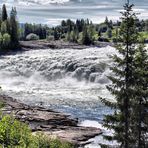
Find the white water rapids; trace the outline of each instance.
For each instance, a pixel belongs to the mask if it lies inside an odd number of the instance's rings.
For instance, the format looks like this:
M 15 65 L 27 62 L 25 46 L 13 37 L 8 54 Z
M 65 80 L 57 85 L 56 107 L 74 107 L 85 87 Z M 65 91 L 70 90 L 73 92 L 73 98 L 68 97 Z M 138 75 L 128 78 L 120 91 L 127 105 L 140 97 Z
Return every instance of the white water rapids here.
M 103 115 L 111 112 L 111 110 L 103 105 L 99 100 L 99 96 L 106 97 L 111 97 L 105 86 L 109 83 L 109 81 L 106 76 L 110 74 L 109 67 L 111 61 L 108 56 L 115 53 L 115 49 L 109 46 L 102 48 L 90 48 L 81 50 L 71 49 L 56 49 L 32 50 L 19 53 L 2 56 L 0 58 L 0 85 L 2 88 L 2 92 L 22 101 L 28 104 L 35 105 L 41 105 L 48 108 L 52 108 L 57 110 L 71 115 L 77 118 L 81 121 L 89 120 L 89 121 L 96 121 L 91 124 L 96 123 L 101 124 L 102 118 L 103 120 Z M 82 125 L 87 125 L 86 122 L 83 122 Z

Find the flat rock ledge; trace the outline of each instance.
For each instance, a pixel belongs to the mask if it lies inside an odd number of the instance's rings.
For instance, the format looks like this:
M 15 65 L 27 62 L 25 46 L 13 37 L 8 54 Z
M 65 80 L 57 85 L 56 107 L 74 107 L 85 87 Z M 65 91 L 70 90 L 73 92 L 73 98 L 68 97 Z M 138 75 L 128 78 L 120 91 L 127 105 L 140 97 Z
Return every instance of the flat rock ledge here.
M 24 104 L 12 98 L 7 96 L 1 95 L 0 97 L 0 101 L 4 103 L 6 107 L 2 108 L 3 114 L 12 114 L 17 119 L 28 124 L 32 130 L 32 132 L 36 132 L 41 131 L 48 135 L 52 137 L 56 137 L 64 141 L 65 141 L 69 142 L 73 144 L 77 147 L 79 146 L 83 146 L 86 144 L 88 144 L 88 140 L 102 133 L 101 129 L 90 127 L 84 127 L 78 126 L 78 120 L 76 119 L 72 119 L 71 116 L 58 112 L 40 107 L 35 106 L 35 107 Z

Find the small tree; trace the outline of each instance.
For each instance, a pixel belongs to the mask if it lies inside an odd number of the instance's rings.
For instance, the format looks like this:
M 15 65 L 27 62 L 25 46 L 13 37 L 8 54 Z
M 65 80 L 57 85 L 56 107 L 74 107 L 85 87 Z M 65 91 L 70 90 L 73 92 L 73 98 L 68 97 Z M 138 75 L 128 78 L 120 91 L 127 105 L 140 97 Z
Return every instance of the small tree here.
M 91 40 L 89 34 L 87 26 L 85 26 L 82 33 L 82 42 L 81 40 L 82 44 L 86 45 L 90 45 L 91 44 Z
M 112 32 L 111 28 L 108 28 L 107 33 L 108 38 L 112 38 Z
M 107 15 L 105 19 L 105 24 L 108 25 L 109 25 L 109 21 Z
M 8 49 L 10 46 L 11 40 L 11 36 L 7 33 L 6 32 L 3 36 L 3 42 L 2 47 L 6 49 Z

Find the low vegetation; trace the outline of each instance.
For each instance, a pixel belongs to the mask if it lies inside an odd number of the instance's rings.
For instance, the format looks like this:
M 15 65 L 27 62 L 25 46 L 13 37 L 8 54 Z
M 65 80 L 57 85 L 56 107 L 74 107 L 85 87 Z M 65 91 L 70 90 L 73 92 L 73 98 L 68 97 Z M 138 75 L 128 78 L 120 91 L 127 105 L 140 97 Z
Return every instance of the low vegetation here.
M 41 132 L 32 133 L 32 132 L 28 125 L 17 120 L 11 115 L 3 115 L 1 110 L 0 115 L 0 148 L 74 148 L 73 145 L 67 142 L 60 141 L 59 139 L 54 138 L 50 138 Z M 6 105 L 2 102 L 0 102 L 0 109 L 4 107 Z
M 19 121 L 15 119 L 11 116 L 10 115 L 6 115 L 2 117 L 0 121 L 0 147 L 7 148 L 13 147 L 14 148 L 70 148 L 74 147 L 70 144 L 66 142 L 63 142 L 57 139 L 51 139 L 45 135 L 41 132 L 35 133 L 36 134 L 32 134 L 32 132 L 28 126 L 28 125 Z

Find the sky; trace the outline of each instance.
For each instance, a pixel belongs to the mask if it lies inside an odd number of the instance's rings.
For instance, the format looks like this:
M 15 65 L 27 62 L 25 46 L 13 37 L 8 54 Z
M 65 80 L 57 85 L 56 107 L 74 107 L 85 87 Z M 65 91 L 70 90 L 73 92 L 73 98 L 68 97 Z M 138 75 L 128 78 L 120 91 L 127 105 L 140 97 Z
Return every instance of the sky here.
M 18 13 L 18 17 L 20 22 L 25 23 L 25 22 L 36 23 L 40 23 L 47 24 L 51 26 L 57 25 L 58 24 L 64 19 L 70 19 L 75 20 L 78 18 L 84 18 L 84 19 L 88 18 L 94 22 L 94 23 L 98 23 L 104 21 L 104 20 L 107 15 L 110 19 L 115 20 L 119 19 L 120 15 L 120 12 L 123 8 L 123 4 L 127 1 L 125 0 L 0 0 L 0 4 L 1 6 L 4 2 L 7 6 L 9 11 L 10 10 L 12 6 L 16 6 Z M 139 18 L 148 19 L 148 0 L 129 0 L 132 1 L 130 2 L 135 4 L 134 10 L 140 13 Z

